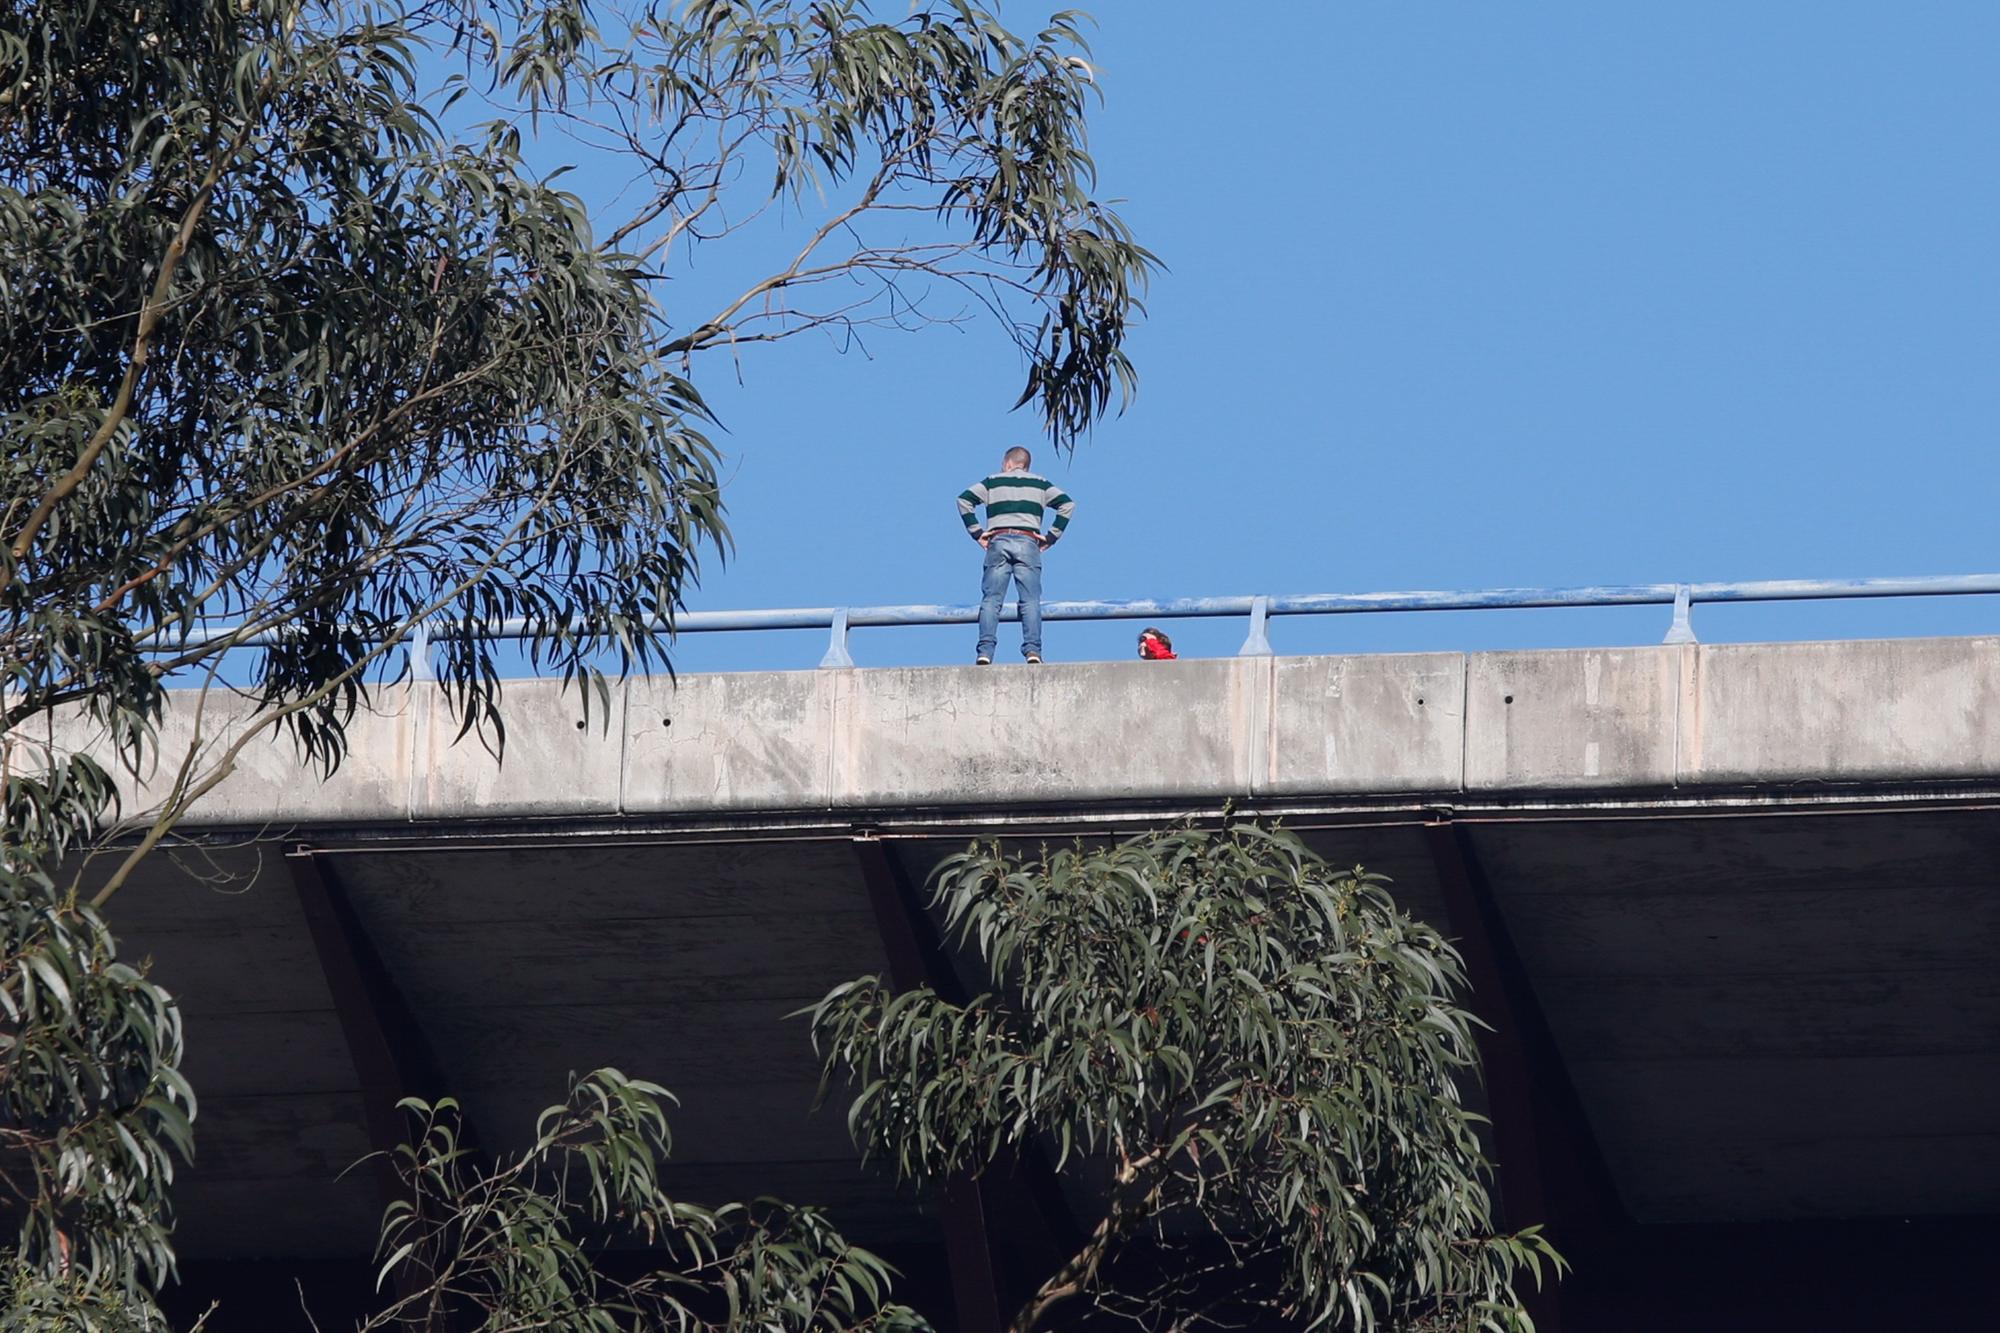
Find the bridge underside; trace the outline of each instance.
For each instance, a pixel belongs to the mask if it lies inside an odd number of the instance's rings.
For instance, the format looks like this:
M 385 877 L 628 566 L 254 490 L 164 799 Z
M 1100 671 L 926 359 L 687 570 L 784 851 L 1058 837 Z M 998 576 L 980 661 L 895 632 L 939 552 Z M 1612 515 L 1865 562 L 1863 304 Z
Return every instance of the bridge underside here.
M 973 837 L 1098 836 L 1231 809 L 1282 816 L 1332 858 L 1390 874 L 1404 903 L 1460 941 L 1474 986 L 1503 1204 L 1513 1221 L 1549 1220 L 1577 1269 L 1540 1329 L 1973 1327 L 2000 1204 L 2000 641 L 1991 638 L 738 674 L 626 681 L 586 712 L 555 682 L 509 682 L 505 763 L 459 737 L 434 689 L 384 690 L 348 730 L 353 752 L 328 781 L 302 772 L 291 746 L 247 736 L 232 775 L 195 809 L 206 825 L 119 895 L 109 915 L 131 955 L 149 954 L 187 1010 L 201 1158 L 179 1187 L 190 1302 L 207 1287 L 234 1295 L 210 1333 L 299 1322 L 293 1276 L 347 1272 L 369 1252 L 382 1195 L 369 1172 L 340 1173 L 398 1127 L 381 1110 L 410 1086 L 451 1091 L 488 1149 L 517 1144 L 574 1073 L 608 1062 L 676 1091 L 674 1186 L 688 1197 L 718 1201 L 767 1193 L 826 1206 L 851 1233 L 902 1260 L 909 1290 L 946 1324 L 985 1254 L 1003 1286 L 1023 1280 L 1039 1233 L 1093 1214 L 1088 1190 L 1042 1189 L 1023 1223 L 1017 1189 L 996 1182 L 981 1208 L 904 1198 L 855 1163 L 838 1105 L 810 1113 L 819 1073 L 796 1009 L 854 974 L 970 965 L 912 945 L 926 924 L 907 909 L 937 858 Z M 236 734 L 250 720 L 241 701 L 185 695 L 170 712 L 163 756 Z M 9 745 L 101 746 L 87 724 L 53 719 L 41 741 L 18 728 Z M 165 797 L 176 761 L 127 792 L 131 810 Z
M 1498 969 L 1497 1022 L 1532 1038 L 1495 1051 L 1535 1087 L 1561 1086 L 1576 1117 L 1539 1125 L 1534 1182 L 1509 1170 L 1507 1118 L 1547 1113 L 1504 1098 L 1505 1071 L 1492 1071 L 1503 1192 L 1560 1198 L 1563 1176 L 1608 1184 L 1609 1206 L 1569 1224 L 1562 1239 L 1579 1263 L 1564 1300 L 1568 1327 L 1772 1328 L 1812 1310 L 1816 1329 L 1906 1324 L 1973 1309 L 1975 1257 L 2000 1236 L 2000 802 L 2000 792 L 1849 790 L 1784 797 L 1615 803 L 1587 799 L 1267 805 L 1332 860 L 1389 874 L 1405 908 L 1434 922 Z M 759 819 L 707 824 L 619 821 L 330 827 L 234 840 L 218 830 L 149 863 L 110 911 L 128 956 L 149 955 L 186 1010 L 191 1079 L 201 1095 L 200 1158 L 177 1189 L 190 1301 L 214 1283 L 242 1294 L 257 1273 L 285 1277 L 281 1305 L 250 1314 L 239 1294 L 214 1327 L 280 1328 L 296 1309 L 290 1276 L 340 1270 L 369 1253 L 382 1198 L 367 1172 L 340 1173 L 372 1148 L 352 1010 L 370 1002 L 313 931 L 311 894 L 330 892 L 351 905 L 355 938 L 378 959 L 423 1048 L 487 1148 L 516 1146 L 573 1073 L 609 1063 L 675 1091 L 673 1188 L 710 1203 L 767 1194 L 825 1206 L 850 1234 L 902 1260 L 916 1295 L 951 1310 L 935 1201 L 910 1199 L 857 1163 L 837 1104 L 812 1112 L 820 1072 L 796 1010 L 844 979 L 890 966 L 866 868 L 878 854 L 910 886 L 971 836 L 1101 836 L 1221 808 L 1117 808 Z M 1467 912 L 1466 883 L 1493 912 Z M 974 986 L 970 959 L 948 960 Z

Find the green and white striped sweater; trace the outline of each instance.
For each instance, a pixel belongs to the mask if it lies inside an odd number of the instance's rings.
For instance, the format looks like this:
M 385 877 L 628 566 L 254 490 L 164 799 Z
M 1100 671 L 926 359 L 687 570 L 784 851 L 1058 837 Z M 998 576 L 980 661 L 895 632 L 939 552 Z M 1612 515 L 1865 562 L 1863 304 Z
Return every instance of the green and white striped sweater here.
M 1015 471 L 992 474 L 960 493 L 957 500 L 960 515 L 969 533 L 975 537 L 1013 531 L 1040 534 L 1045 509 L 1054 509 L 1055 517 L 1045 542 L 1051 546 L 1068 527 L 1076 502 L 1054 483 L 1032 472 Z M 976 506 L 986 506 L 986 521 L 983 531 L 975 515 Z

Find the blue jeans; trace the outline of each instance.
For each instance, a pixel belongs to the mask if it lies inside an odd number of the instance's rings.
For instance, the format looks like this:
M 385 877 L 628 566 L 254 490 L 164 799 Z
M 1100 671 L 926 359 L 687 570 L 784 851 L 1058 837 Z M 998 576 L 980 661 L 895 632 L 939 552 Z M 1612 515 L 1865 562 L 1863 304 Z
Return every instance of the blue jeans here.
M 991 658 L 995 649 L 1000 614 L 1010 578 L 1016 586 L 1022 630 L 1022 655 L 1040 657 L 1042 647 L 1041 600 L 1042 545 L 1032 536 L 1023 533 L 994 536 L 985 547 L 977 656 Z

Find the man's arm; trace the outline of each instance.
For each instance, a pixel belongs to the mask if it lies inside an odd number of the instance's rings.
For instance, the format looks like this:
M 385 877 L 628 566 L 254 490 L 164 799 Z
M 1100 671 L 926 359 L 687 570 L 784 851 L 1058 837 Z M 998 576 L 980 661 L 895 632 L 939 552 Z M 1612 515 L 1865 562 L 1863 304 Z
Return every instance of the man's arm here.
M 983 541 L 983 531 L 975 515 L 975 508 L 987 502 L 985 482 L 981 481 L 961 492 L 957 498 L 957 505 L 961 519 L 969 535 L 976 541 Z
M 1055 517 L 1049 532 L 1041 541 L 1044 549 L 1054 545 L 1064 532 L 1070 521 L 1075 509 L 1075 501 L 1065 492 L 1058 489 L 1046 504 L 1054 511 Z

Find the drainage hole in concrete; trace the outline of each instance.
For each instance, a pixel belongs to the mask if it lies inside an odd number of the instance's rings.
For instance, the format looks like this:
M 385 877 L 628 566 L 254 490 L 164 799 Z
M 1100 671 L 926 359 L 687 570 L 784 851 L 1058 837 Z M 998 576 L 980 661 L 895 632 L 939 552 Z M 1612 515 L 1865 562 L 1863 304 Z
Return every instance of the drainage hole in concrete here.
M 1514 697 L 1511 694 L 1504 696 L 1504 703 L 1510 705 L 1514 702 Z

